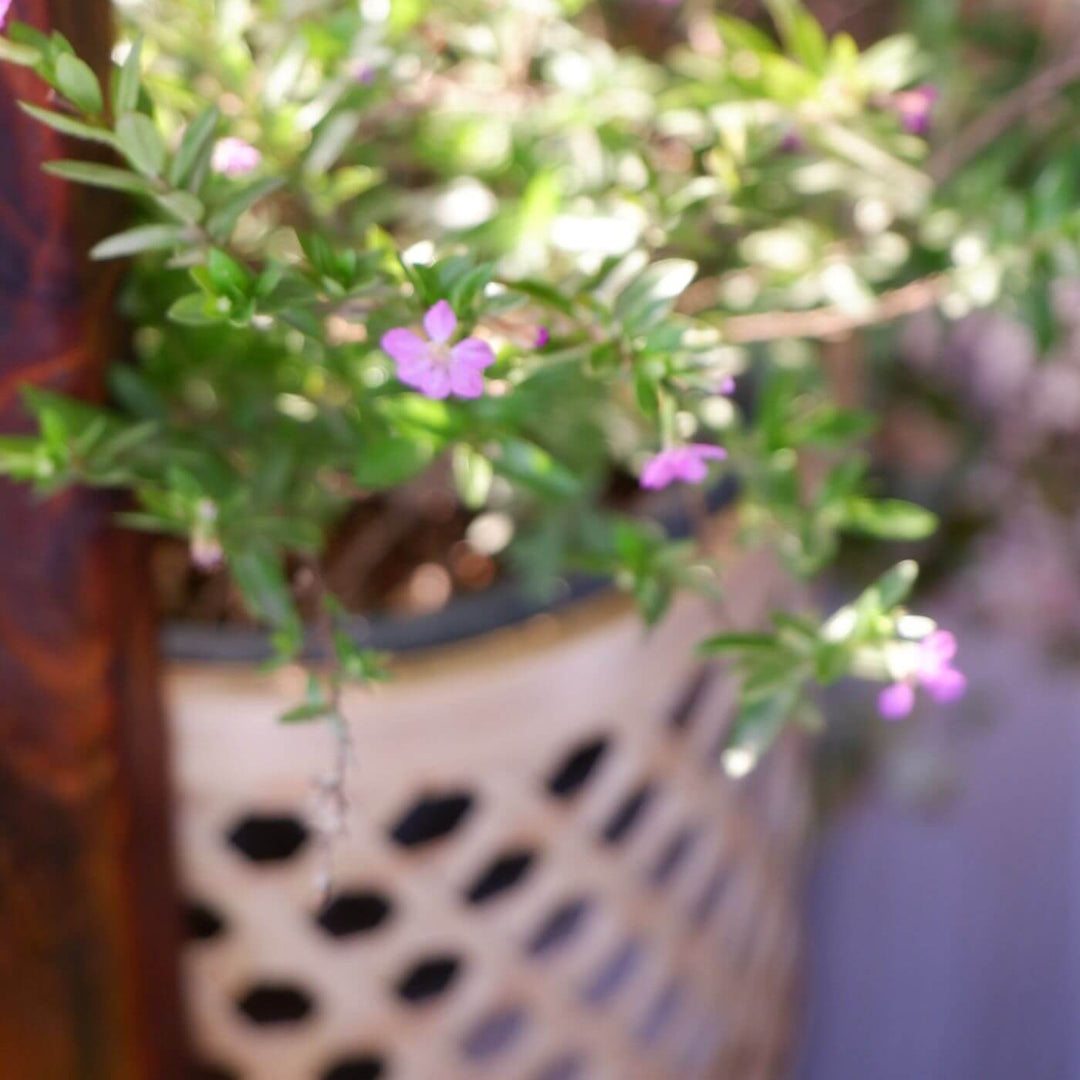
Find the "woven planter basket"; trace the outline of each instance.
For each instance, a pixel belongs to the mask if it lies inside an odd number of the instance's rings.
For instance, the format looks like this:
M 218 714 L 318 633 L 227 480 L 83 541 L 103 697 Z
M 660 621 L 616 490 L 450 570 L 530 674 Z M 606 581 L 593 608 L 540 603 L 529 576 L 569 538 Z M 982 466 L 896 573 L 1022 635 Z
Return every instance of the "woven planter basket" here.
M 335 747 L 327 725 L 276 726 L 272 718 L 297 699 L 299 677 L 232 664 L 173 663 L 168 680 L 174 729 L 182 871 L 192 937 L 185 956 L 187 992 L 204 1077 L 243 1080 L 427 1080 L 770 1080 L 778 1075 L 789 1038 L 799 938 L 796 905 L 807 802 L 799 744 L 782 743 L 751 778 L 732 783 L 717 766 L 733 690 L 722 674 L 695 663 L 692 645 L 716 625 L 715 613 L 686 601 L 649 637 L 623 603 L 605 595 L 520 626 L 406 659 L 392 685 L 347 699 L 355 740 L 347 834 L 335 843 L 335 899 L 320 909 L 316 884 L 325 854 L 306 820 L 317 778 L 326 774 Z M 742 622 L 762 611 L 774 576 L 760 564 L 736 576 L 741 594 L 728 598 Z

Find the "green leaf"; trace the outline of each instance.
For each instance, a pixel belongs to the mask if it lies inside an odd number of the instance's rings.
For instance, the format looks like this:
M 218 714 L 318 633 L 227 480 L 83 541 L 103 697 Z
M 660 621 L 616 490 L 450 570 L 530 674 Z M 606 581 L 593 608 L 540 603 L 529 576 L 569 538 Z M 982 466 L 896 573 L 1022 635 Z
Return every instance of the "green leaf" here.
M 386 434 L 365 440 L 353 469 L 353 477 L 357 484 L 366 489 L 377 490 L 402 484 L 416 475 L 430 463 L 434 452 L 429 439 Z
M 210 106 L 189 123 L 185 131 L 169 169 L 168 176 L 169 181 L 175 188 L 185 185 L 195 172 L 200 159 L 205 157 L 208 162 L 221 113 L 216 106 Z
M 548 283 L 537 280 L 523 279 L 506 284 L 508 288 L 529 297 L 546 306 L 559 311 L 569 316 L 573 316 L 574 308 L 573 302 Z
M 144 39 L 141 33 L 133 42 L 116 81 L 113 99 L 114 112 L 118 116 L 134 111 L 137 107 L 140 89 L 141 67 L 141 56 Z
M 828 40 L 819 22 L 807 11 L 799 0 L 768 0 L 767 5 L 786 48 L 789 53 L 816 74 L 823 74 L 828 60 Z
M 193 239 L 190 231 L 186 227 L 170 225 L 148 225 L 134 228 L 112 236 L 98 243 L 90 252 L 91 258 L 101 260 L 128 256 L 147 251 L 172 248 Z
M 637 334 L 653 326 L 670 312 L 678 298 L 692 282 L 697 272 L 697 264 L 689 260 L 677 259 L 666 259 L 650 265 L 621 292 L 615 301 L 614 314 L 622 323 L 628 333 Z
M 216 294 L 236 299 L 247 297 L 252 284 L 251 274 L 229 255 L 217 248 L 211 248 L 207 254 L 207 272 Z
M 149 177 L 160 177 L 166 162 L 166 148 L 157 127 L 149 117 L 143 114 L 131 112 L 121 116 L 116 126 L 116 135 L 122 152 L 138 171 Z
M 149 184 L 143 177 L 127 170 L 95 163 L 73 160 L 58 160 L 47 162 L 42 166 L 45 172 L 73 182 L 140 195 L 149 195 L 152 189 Z
M 278 177 L 270 177 L 255 182 L 234 195 L 214 211 L 208 222 L 208 229 L 213 236 L 221 240 L 227 239 L 232 232 L 239 218 L 262 198 L 283 186 L 285 179 Z
M 212 325 L 224 321 L 227 315 L 217 310 L 214 300 L 202 293 L 191 293 L 176 300 L 169 308 L 167 316 L 170 320 L 183 325 L 198 326 Z
M 811 416 L 792 424 L 790 435 L 792 442 L 798 444 L 810 444 L 823 447 L 840 447 L 864 437 L 873 431 L 877 425 L 876 417 L 867 412 L 828 406 L 816 410 Z
M 33 67 L 41 61 L 42 57 L 41 51 L 32 46 L 19 44 L 0 35 L 0 60 L 20 66 Z
M 463 504 L 469 509 L 476 510 L 482 507 L 487 501 L 494 475 L 494 469 L 489 459 L 464 442 L 454 446 L 452 462 L 455 483 Z
M 493 461 L 495 471 L 544 497 L 560 499 L 571 499 L 581 494 L 581 484 L 576 475 L 537 445 L 517 438 L 508 438 L 501 443 L 501 452 Z
M 119 145 L 112 133 L 102 128 L 97 128 L 62 114 L 39 108 L 25 102 L 19 102 L 19 107 L 30 116 L 54 130 L 73 137 L 106 145 L 115 149 Z
M 777 649 L 777 641 L 773 635 L 761 633 L 736 633 L 724 633 L 710 637 L 699 644 L 698 649 L 702 654 L 713 655 L 729 652 L 758 651 L 772 651 Z
M 776 45 L 770 37 L 751 23 L 741 18 L 721 14 L 714 17 L 719 35 L 726 45 L 736 50 L 747 50 L 756 54 L 767 54 L 776 52 Z
M 922 507 L 906 501 L 894 499 L 877 500 L 863 497 L 851 497 L 844 503 L 841 527 L 849 531 L 876 537 L 880 539 L 913 541 L 925 539 L 933 534 L 939 525 L 936 515 Z
M 298 618 L 292 603 L 288 585 L 280 561 L 272 552 L 249 543 L 242 551 L 229 553 L 229 565 L 246 604 L 253 613 L 276 627 L 287 629 L 298 626 Z
M 650 627 L 655 626 L 663 617 L 670 605 L 674 590 L 670 584 L 657 575 L 647 574 L 635 580 L 632 592 L 635 602 L 646 625 Z
M 455 311 L 460 315 L 466 315 L 471 312 L 475 304 L 492 278 L 494 269 L 493 264 L 488 263 L 476 267 L 467 273 L 455 283 L 451 291 L 450 302 Z
M 918 577 L 919 569 L 918 564 L 912 560 L 905 560 L 884 573 L 873 587 L 884 611 L 890 611 L 907 599 Z
M 775 694 L 742 704 L 732 725 L 722 759 L 725 769 L 730 775 L 738 777 L 749 772 L 776 740 L 783 729 L 798 699 L 799 688 L 794 686 L 781 687 Z
M 154 199 L 169 215 L 190 225 L 195 225 L 202 219 L 205 209 L 202 202 L 192 193 L 185 191 L 172 191 L 165 194 L 155 194 Z
M 287 724 L 303 723 L 334 715 L 337 711 L 332 704 L 327 702 L 314 703 L 299 705 L 287 711 L 279 716 L 279 722 Z
M 55 74 L 57 87 L 64 96 L 84 112 L 96 116 L 101 114 L 104 104 L 100 84 L 92 69 L 83 60 L 63 52 L 56 61 Z

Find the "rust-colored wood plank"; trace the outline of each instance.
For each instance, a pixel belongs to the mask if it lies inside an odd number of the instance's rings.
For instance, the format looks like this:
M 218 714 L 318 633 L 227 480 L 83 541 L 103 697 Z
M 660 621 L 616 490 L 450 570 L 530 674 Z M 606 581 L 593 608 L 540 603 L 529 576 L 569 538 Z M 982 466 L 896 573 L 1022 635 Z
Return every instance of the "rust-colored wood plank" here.
M 0 1075 L 33 1080 L 173 1080 L 181 1075 L 182 1046 L 177 971 L 177 905 L 171 861 L 164 731 L 158 689 L 155 625 L 142 543 L 112 527 L 118 499 L 79 490 L 44 502 L 5 482 L 0 490 L 0 767 Z M 18 98 L 44 104 L 47 90 L 27 71 L 0 66 L 0 431 L 25 430 L 17 389 L 27 381 L 94 399 L 104 394 L 104 368 L 122 342 L 111 310 L 115 273 L 88 265 L 83 252 L 116 216 L 112 203 L 42 175 L 41 161 L 73 154 L 60 137 L 28 119 L 14 104 Z M 60 29 L 102 68 L 110 39 L 108 0 L 17 0 L 13 14 L 40 27 Z

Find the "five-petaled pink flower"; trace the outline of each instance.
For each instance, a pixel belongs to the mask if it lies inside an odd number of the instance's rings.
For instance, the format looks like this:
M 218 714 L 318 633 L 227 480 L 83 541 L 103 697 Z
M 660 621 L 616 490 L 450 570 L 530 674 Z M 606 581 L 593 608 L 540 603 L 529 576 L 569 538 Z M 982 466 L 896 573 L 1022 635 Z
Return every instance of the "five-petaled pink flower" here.
M 472 337 L 466 338 L 451 346 L 449 342 L 458 327 L 456 315 L 447 301 L 441 299 L 425 314 L 423 322 L 429 341 L 407 328 L 392 329 L 382 337 L 381 344 L 384 351 L 395 361 L 398 378 L 407 385 L 416 389 L 429 398 L 442 399 L 452 395 L 462 398 L 479 398 L 484 390 L 483 371 L 495 362 L 494 353 L 486 341 Z
M 930 133 L 932 110 L 939 96 L 938 88 L 930 84 L 924 84 L 911 89 L 894 93 L 890 99 L 892 107 L 897 114 L 904 130 L 910 134 L 925 137 Z
M 534 339 L 534 347 L 537 349 L 543 349 L 550 343 L 550 333 L 549 328 L 543 325 L 539 325 L 536 329 Z
M 966 678 L 952 663 L 957 651 L 957 643 L 954 635 L 947 631 L 939 630 L 930 634 L 918 644 L 918 653 L 913 672 L 908 677 L 885 688 L 878 697 L 878 712 L 886 720 L 897 720 L 908 716 L 914 707 L 916 686 L 922 686 L 934 701 L 940 704 L 952 703 L 962 697 L 967 687 Z
M 703 481 L 708 473 L 708 462 L 723 460 L 728 455 L 723 448 L 711 444 L 695 443 L 663 450 L 651 458 L 643 470 L 640 481 L 642 487 L 654 490 L 664 489 L 674 482 L 695 484 Z
M 236 177 L 248 174 L 258 168 L 263 157 L 257 148 L 240 138 L 230 136 L 220 139 L 214 146 L 211 161 L 211 167 L 214 172 L 231 177 Z
M 0 31 L 4 30 L 8 15 L 13 2 L 13 0 L 0 0 Z

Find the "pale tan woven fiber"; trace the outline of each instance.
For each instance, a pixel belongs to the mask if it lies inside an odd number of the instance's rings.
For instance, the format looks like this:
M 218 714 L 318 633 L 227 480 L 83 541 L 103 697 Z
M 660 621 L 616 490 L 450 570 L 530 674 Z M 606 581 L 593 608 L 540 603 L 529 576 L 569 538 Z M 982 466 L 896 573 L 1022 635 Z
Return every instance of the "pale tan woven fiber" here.
M 719 771 L 718 751 L 729 716 L 732 687 L 720 671 L 705 676 L 692 646 L 717 626 L 715 610 L 686 601 L 650 636 L 623 604 L 607 600 L 403 664 L 395 683 L 346 699 L 355 751 L 346 835 L 336 841 L 334 878 L 338 897 L 354 903 L 363 926 L 335 938 L 316 921 L 320 845 L 293 826 L 294 853 L 253 862 L 229 838 L 247 818 L 257 834 L 267 817 L 303 820 L 312 805 L 313 779 L 328 772 L 334 736 L 324 724 L 277 726 L 274 717 L 297 700 L 300 678 L 226 666 L 174 665 L 168 680 L 174 728 L 184 890 L 202 909 L 202 936 L 185 950 L 187 991 L 200 1055 L 219 1070 L 205 1074 L 246 1080 L 705 1080 L 772 1080 L 788 1045 L 798 953 L 797 894 L 808 799 L 799 745 L 785 742 L 746 781 L 732 782 Z M 472 806 L 445 836 L 407 848 L 389 833 L 417 801 L 456 793 L 472 796 Z M 459 960 L 456 979 L 421 1003 L 404 1000 L 398 990 L 415 966 L 444 956 Z M 763 609 L 773 576 L 759 560 L 739 575 L 727 609 L 742 623 Z M 572 752 L 598 738 L 607 746 L 572 797 L 554 796 L 547 784 Z M 476 904 L 465 895 L 501 855 L 533 854 L 521 878 Z M 542 956 L 531 955 L 529 944 L 557 909 L 579 899 L 588 906 L 574 932 Z M 655 792 L 619 843 L 602 839 L 619 807 L 647 781 Z M 308 1006 L 303 1018 L 258 1023 L 240 1006 L 269 986 L 274 1009 Z M 688 688 L 700 691 L 679 728 L 671 718 L 686 707 Z M 655 881 L 666 856 L 668 877 Z

